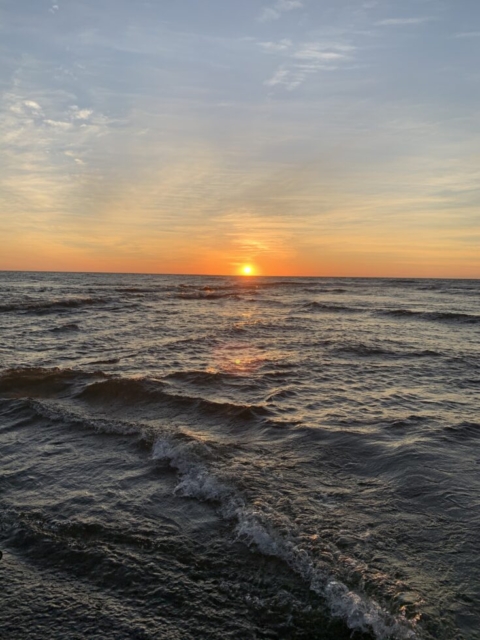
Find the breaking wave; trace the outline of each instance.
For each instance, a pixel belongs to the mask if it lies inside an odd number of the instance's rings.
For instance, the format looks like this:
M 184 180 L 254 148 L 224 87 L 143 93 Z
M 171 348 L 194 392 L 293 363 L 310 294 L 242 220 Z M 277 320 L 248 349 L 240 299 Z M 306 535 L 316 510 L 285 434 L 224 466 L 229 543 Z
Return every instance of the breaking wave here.
M 309 584 L 310 589 L 326 600 L 333 616 L 342 619 L 351 630 L 371 633 L 379 640 L 412 640 L 417 637 L 414 628 L 415 622 L 409 621 L 403 613 L 395 615 L 364 594 L 351 590 L 342 582 L 321 568 L 309 552 L 301 547 L 292 522 L 285 522 L 289 534 L 283 535 L 275 527 L 268 513 L 251 506 L 226 482 L 210 471 L 201 459 L 206 447 L 192 442 L 178 444 L 170 439 L 162 438 L 156 441 L 153 447 L 153 459 L 160 461 L 166 461 L 177 470 L 180 480 L 175 489 L 175 493 L 187 498 L 193 498 L 203 501 L 214 501 L 218 503 L 223 517 L 235 523 L 235 535 L 248 545 L 254 545 L 262 554 L 274 556 L 283 561 Z

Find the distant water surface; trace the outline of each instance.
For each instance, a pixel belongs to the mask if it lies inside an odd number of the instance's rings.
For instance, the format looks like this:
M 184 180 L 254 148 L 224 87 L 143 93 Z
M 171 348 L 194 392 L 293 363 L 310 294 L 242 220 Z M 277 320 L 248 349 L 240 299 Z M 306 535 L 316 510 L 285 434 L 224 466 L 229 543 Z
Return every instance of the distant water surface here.
M 106 639 L 345 638 L 480 640 L 480 281 L 465 280 L 262 278 L 30 273 L 0 273 L 0 533 L 1 563 L 0 636 L 10 639 Z

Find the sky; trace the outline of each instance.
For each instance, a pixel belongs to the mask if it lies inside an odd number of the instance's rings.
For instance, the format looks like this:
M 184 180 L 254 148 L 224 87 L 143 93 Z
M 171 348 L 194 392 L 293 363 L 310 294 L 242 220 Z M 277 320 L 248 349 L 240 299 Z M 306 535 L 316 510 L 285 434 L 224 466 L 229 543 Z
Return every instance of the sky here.
M 169 273 L 235 274 L 249 263 L 259 275 L 426 277 L 480 277 L 480 0 L 9 0 L 0 0 L 0 269 Z

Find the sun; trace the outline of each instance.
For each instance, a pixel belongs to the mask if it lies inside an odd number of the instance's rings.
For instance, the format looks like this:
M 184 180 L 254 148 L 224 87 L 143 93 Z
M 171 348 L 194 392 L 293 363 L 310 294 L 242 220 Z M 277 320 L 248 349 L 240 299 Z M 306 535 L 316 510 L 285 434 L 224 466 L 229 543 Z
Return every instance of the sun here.
M 253 275 L 254 271 L 253 267 L 251 265 L 247 264 L 248 265 L 244 265 L 241 270 L 242 274 L 247 276 L 252 275 Z

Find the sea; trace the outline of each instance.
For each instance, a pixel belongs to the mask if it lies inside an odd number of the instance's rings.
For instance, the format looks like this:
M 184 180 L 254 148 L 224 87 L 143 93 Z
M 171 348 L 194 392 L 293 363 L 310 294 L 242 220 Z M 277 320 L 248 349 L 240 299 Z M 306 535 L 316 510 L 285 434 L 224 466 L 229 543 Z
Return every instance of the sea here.
M 478 640 L 480 636 L 480 289 L 479 280 L 228 277 L 1 272 L 0 279 L 0 638 L 7 640 L 237 639 Z

